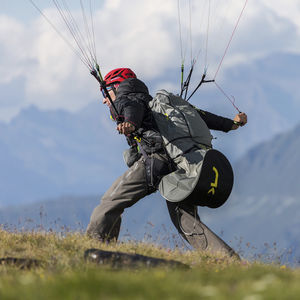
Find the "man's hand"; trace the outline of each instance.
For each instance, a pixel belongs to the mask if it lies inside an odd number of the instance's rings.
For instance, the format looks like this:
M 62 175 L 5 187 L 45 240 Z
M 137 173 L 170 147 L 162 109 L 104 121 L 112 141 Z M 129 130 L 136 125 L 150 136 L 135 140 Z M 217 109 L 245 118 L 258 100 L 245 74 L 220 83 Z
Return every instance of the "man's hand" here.
M 125 122 L 118 124 L 116 130 L 117 128 L 117 130 L 120 134 L 124 134 L 126 135 L 130 134 L 135 131 L 135 126 L 128 122 Z
M 234 130 L 240 127 L 240 126 L 244 126 L 247 122 L 247 115 L 244 113 L 240 113 L 236 115 L 234 119 L 233 118 L 234 123 L 232 127 L 232 130 Z

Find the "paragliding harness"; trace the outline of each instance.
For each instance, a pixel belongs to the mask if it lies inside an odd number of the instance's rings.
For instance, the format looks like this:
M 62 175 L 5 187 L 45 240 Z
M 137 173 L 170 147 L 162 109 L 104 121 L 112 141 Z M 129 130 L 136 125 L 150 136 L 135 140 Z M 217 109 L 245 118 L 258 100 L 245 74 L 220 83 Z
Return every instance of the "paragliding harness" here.
M 167 201 L 174 202 L 187 201 L 196 205 L 216 208 L 224 204 L 230 195 L 233 185 L 233 170 L 227 158 L 219 151 L 212 149 L 211 141 L 212 137 L 206 124 L 194 107 L 180 97 L 172 94 L 164 90 L 160 90 L 156 95 L 149 103 L 149 106 L 152 111 L 156 124 L 163 139 L 165 148 L 169 156 L 177 166 L 176 170 L 165 176 L 160 180 L 159 189 L 161 194 Z
M 233 184 L 233 173 L 231 165 L 225 156 L 219 151 L 212 149 L 211 142 L 212 137 L 207 126 L 193 106 L 179 96 L 176 96 L 161 89 L 149 103 L 152 114 L 164 143 L 164 147 L 168 156 L 176 167 L 170 170 L 170 165 L 159 159 L 147 154 L 141 144 L 142 135 L 137 132 L 133 133 L 132 136 L 136 142 L 139 150 L 144 158 L 148 187 L 151 192 L 158 187 L 163 197 L 170 202 L 179 202 L 185 200 L 196 205 L 205 206 L 216 208 L 224 204 L 231 192 Z M 90 73 L 96 78 L 105 94 L 108 98 L 116 116 L 116 121 L 121 123 L 121 117 L 108 92 L 104 81 L 98 68 Z
M 143 155 L 144 159 L 149 190 L 154 190 L 158 187 L 162 196 L 167 200 L 171 202 L 178 202 L 186 200 L 196 205 L 205 206 L 216 208 L 224 204 L 228 198 L 231 192 L 233 184 L 233 173 L 231 165 L 225 156 L 220 152 L 212 148 L 211 142 L 212 137 L 207 126 L 193 106 L 179 96 L 176 96 L 161 89 L 149 103 L 152 114 L 164 143 L 164 147 L 168 156 L 176 167 L 172 170 L 168 164 L 158 159 L 148 155 L 141 145 L 142 135 L 136 132 L 132 135 L 138 146 L 140 153 Z M 98 66 L 90 73 L 96 78 L 105 94 L 108 98 L 116 116 L 117 122 L 121 122 L 120 115 L 110 96 Z
M 160 180 L 166 175 L 170 173 L 176 169 L 175 165 L 164 148 L 163 149 L 165 154 L 167 158 L 167 161 L 159 159 L 155 157 L 153 151 L 150 155 L 146 152 L 141 143 L 143 138 L 143 142 L 148 142 L 141 136 L 143 135 L 138 133 L 140 132 L 136 132 L 132 135 L 137 144 L 137 148 L 142 155 L 144 160 L 148 190 L 149 194 L 157 190 Z M 151 143 L 149 146 L 152 147 Z

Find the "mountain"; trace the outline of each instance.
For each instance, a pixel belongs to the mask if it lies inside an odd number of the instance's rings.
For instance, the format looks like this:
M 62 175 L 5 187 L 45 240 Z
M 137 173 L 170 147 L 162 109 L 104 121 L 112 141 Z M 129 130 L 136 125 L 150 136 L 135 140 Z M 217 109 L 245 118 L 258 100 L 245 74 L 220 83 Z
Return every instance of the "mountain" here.
M 267 196 L 272 197 L 284 196 L 300 198 L 299 172 L 300 166 L 300 157 L 299 153 L 300 145 L 300 124 L 291 131 L 281 134 L 275 136 L 272 140 L 259 145 L 253 148 L 240 160 L 235 164 L 236 176 L 238 184 L 236 186 L 235 192 L 239 194 L 245 194 L 250 196 L 261 197 Z
M 56 199 L 52 199 L 29 204 L 5 207 L 0 210 L 0 225 L 5 229 L 12 230 L 16 229 L 21 230 L 29 230 L 38 229 L 49 230 L 61 232 L 62 231 L 84 231 L 88 225 L 90 216 L 93 210 L 99 203 L 101 197 L 95 196 L 66 196 Z M 130 209 L 124 211 L 120 238 L 130 240 L 143 240 L 143 239 L 155 241 L 168 245 L 182 242 L 177 238 L 173 239 L 169 238 L 176 233 L 168 216 L 168 210 L 164 199 L 157 193 L 155 193 L 141 200 Z
M 64 194 L 81 195 L 103 192 L 110 184 L 115 175 L 122 172 L 125 167 L 116 162 L 115 157 L 121 157 L 121 150 L 125 147 L 123 139 L 113 138 L 107 138 L 108 134 L 114 136 L 113 127 L 109 119 L 99 118 L 98 114 L 106 115 L 100 111 L 99 104 L 93 104 L 81 111 L 73 114 L 65 111 L 42 111 L 32 106 L 25 110 L 8 124 L 0 124 L 0 205 L 27 203 L 50 197 L 57 197 Z
M 41 229 L 57 231 L 70 230 L 82 230 L 87 226 L 90 215 L 93 209 L 99 201 L 98 197 L 94 196 L 83 196 L 77 197 L 65 196 L 57 199 L 53 199 L 22 205 L 5 207 L 0 210 L 0 217 L 1 223 L 4 228 L 11 229 L 15 228 L 24 230 Z

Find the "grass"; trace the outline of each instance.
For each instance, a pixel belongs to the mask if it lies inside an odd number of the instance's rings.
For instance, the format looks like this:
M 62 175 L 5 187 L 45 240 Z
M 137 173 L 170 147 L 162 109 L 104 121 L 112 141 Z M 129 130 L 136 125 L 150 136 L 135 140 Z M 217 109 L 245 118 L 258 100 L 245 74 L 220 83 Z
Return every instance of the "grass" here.
M 226 257 L 212 255 L 197 251 L 184 251 L 167 249 L 151 244 L 129 242 L 110 244 L 102 244 L 79 233 L 69 233 L 63 236 L 56 233 L 46 233 L 38 232 L 24 233 L 18 232 L 12 233 L 0 230 L 0 258 L 8 257 L 33 258 L 42 261 L 39 266 L 24 270 L 12 265 L 0 265 L 0 299 L 123 299 L 247 299 L 300 299 L 300 270 L 284 266 L 243 261 L 238 262 Z M 118 251 L 141 254 L 160 258 L 176 260 L 189 265 L 190 269 L 186 270 L 169 268 L 161 268 L 149 269 L 145 267 L 136 269 L 114 269 L 108 266 L 100 266 L 90 262 L 85 262 L 83 257 L 84 251 L 89 248 L 97 248 L 112 251 Z

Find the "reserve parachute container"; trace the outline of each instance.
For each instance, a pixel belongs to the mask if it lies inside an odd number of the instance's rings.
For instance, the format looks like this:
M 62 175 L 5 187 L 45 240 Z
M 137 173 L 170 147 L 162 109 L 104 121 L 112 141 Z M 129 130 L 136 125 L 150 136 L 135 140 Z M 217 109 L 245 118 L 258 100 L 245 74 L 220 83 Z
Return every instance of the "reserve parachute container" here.
M 164 90 L 160 90 L 153 99 L 149 102 L 149 106 L 152 111 L 154 119 L 156 123 L 164 142 L 165 147 L 168 154 L 176 166 L 176 170 L 162 178 L 159 185 L 159 190 L 162 196 L 167 200 L 171 202 L 179 202 L 185 200 L 191 202 L 196 205 L 205 206 L 216 208 L 224 204 L 231 192 L 233 184 L 233 173 L 231 165 L 225 156 L 220 152 L 212 148 L 212 136 L 209 129 L 195 108 L 182 98 Z

